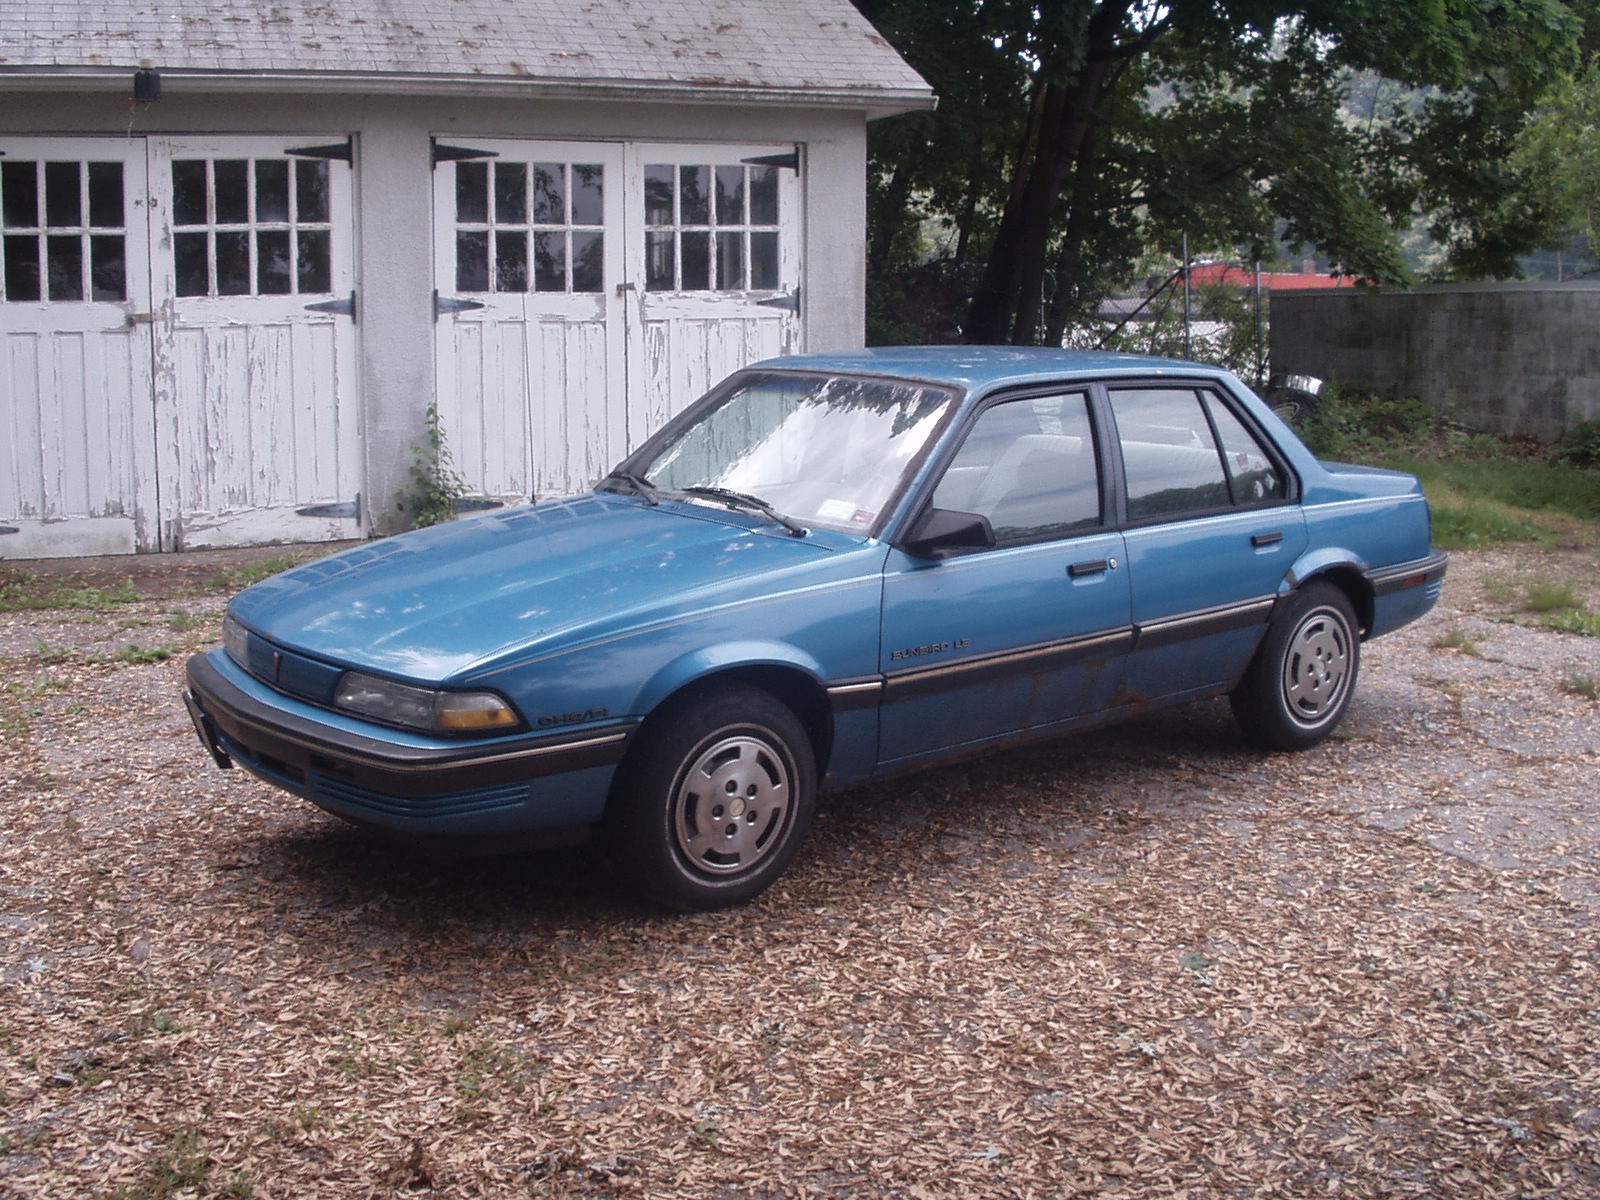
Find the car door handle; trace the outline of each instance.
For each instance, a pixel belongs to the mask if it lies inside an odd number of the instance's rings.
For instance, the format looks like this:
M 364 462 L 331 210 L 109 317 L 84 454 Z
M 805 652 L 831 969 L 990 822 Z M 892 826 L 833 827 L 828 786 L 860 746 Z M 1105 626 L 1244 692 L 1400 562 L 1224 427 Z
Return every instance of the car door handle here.
M 1112 560 L 1100 559 L 1079 562 L 1071 564 L 1068 568 L 1069 577 L 1076 578 L 1088 575 L 1103 573 L 1113 567 Z
M 1284 539 L 1284 534 L 1280 531 L 1254 534 L 1251 539 L 1252 545 L 1258 548 L 1280 544 Z

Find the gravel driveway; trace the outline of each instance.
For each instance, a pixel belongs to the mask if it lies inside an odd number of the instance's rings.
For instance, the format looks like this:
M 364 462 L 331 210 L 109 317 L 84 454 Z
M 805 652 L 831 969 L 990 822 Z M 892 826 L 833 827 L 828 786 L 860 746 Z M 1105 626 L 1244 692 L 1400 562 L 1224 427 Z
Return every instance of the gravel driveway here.
M 1519 566 L 1512 555 L 1461 554 L 1432 617 L 1368 647 L 1354 708 L 1336 740 L 1303 756 L 1262 756 L 1240 746 L 1223 702 L 1202 703 L 1105 732 L 833 796 L 797 866 L 753 907 L 720 915 L 664 916 L 633 904 L 595 851 L 455 863 L 404 857 L 239 773 L 218 773 L 200 750 L 178 700 L 183 655 L 214 637 L 222 601 L 173 568 L 134 584 L 156 599 L 0 616 L 0 1197 L 775 1196 L 867 1197 L 1600 1196 L 1600 708 L 1572 680 L 1600 677 L 1600 641 L 1498 621 L 1484 581 Z

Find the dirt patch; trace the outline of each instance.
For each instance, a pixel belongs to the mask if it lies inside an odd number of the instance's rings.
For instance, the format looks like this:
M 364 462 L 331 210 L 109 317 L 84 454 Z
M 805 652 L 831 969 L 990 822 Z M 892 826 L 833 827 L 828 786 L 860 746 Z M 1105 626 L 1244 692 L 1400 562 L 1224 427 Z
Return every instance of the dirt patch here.
M 1356 703 L 1338 739 L 1306 755 L 1262 756 L 1241 747 L 1223 703 L 1196 704 L 1109 731 L 833 796 L 792 874 L 755 906 L 717 916 L 667 917 L 634 905 L 595 850 L 458 863 L 405 857 L 204 756 L 178 702 L 182 657 L 216 637 L 222 594 L 134 581 L 144 599 L 103 610 L 0 614 L 0 1197 L 715 1196 L 1600 1196 L 1600 819 L 1594 810 L 1600 707 L 1563 686 L 1572 671 L 1600 672 L 1600 641 L 1511 624 L 1492 578 L 1519 563 L 1458 554 L 1438 613 L 1368 647 Z

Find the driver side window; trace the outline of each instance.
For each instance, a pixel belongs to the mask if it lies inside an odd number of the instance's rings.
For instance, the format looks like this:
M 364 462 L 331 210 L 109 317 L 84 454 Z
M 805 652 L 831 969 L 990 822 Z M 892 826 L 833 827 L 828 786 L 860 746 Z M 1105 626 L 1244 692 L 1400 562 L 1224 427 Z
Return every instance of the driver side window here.
M 1003 402 L 983 411 L 939 483 L 932 501 L 936 508 L 981 514 L 989 520 L 998 544 L 1045 540 L 1098 526 L 1102 518 L 1096 459 L 1085 394 L 1074 393 Z

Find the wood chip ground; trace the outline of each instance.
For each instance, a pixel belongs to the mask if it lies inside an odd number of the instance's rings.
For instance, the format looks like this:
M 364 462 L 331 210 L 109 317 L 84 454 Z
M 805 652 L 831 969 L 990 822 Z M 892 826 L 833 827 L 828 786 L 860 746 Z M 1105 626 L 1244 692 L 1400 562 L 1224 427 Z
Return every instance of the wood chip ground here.
M 239 773 L 218 773 L 198 746 L 179 700 L 183 656 L 215 638 L 221 596 L 177 594 L 99 612 L 0 613 L 0 1198 L 688 1197 L 1600 1197 L 1600 708 L 1568 685 L 1574 672 L 1600 674 L 1600 642 L 1501 622 L 1473 584 L 1504 565 L 1490 555 L 1458 555 L 1441 610 L 1417 626 L 1368 646 L 1357 703 L 1336 741 L 1302 756 L 1263 756 L 1241 747 L 1223 702 L 1195 705 L 1108 731 L 833 796 L 792 873 L 754 906 L 720 915 L 667 917 L 630 901 L 597 850 L 451 863 L 404 856 Z M 144 663 L 128 647 L 183 651 Z

